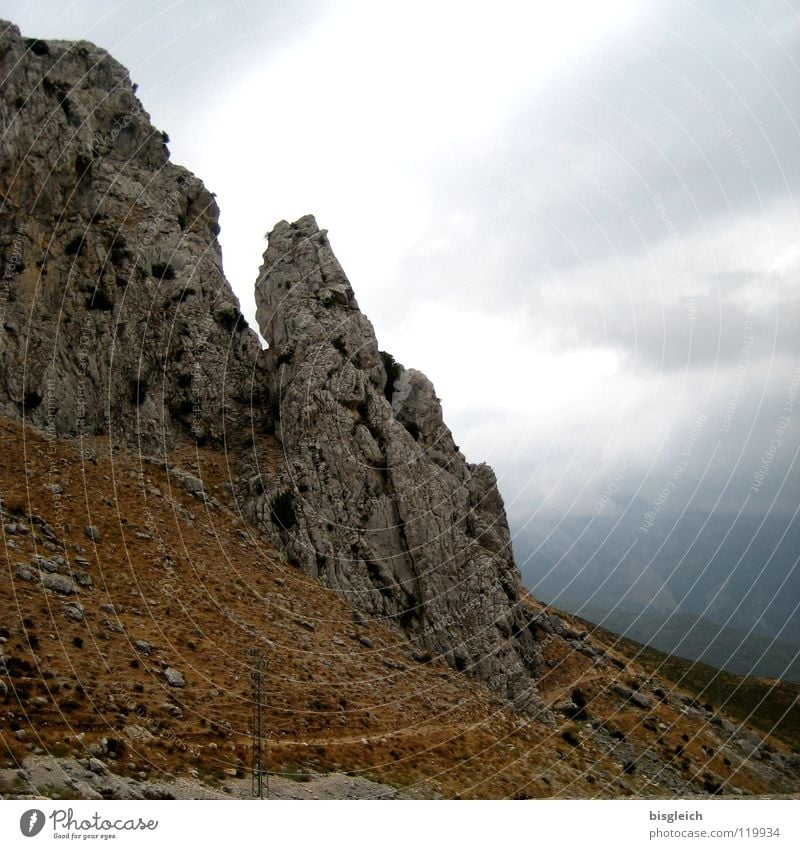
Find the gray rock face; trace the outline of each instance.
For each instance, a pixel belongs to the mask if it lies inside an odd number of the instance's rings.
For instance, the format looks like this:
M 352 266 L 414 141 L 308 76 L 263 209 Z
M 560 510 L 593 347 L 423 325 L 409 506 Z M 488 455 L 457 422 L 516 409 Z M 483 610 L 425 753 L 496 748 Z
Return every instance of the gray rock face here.
M 0 412 L 57 433 L 69 435 L 107 433 L 150 451 L 171 444 L 182 432 L 211 443 L 222 442 L 223 418 L 229 435 L 239 422 L 249 425 L 252 382 L 259 375 L 260 343 L 239 314 L 238 303 L 222 273 L 217 205 L 203 183 L 186 170 L 170 163 L 164 135 L 154 127 L 135 94 L 127 71 L 104 51 L 86 42 L 34 41 L 22 38 L 16 26 L 0 21 L 0 212 Z
M 543 665 L 529 616 L 519 604 L 520 577 L 513 559 L 505 512 L 491 468 L 467 463 L 443 422 L 441 408 L 430 381 L 421 372 L 404 368 L 379 351 L 372 325 L 360 311 L 348 280 L 333 253 L 326 235 L 309 215 L 292 225 L 281 221 L 271 233 L 256 287 L 257 318 L 262 333 L 269 343 L 268 370 L 272 377 L 271 395 L 278 408 L 276 427 L 287 463 L 284 470 L 252 480 L 248 506 L 250 518 L 270 533 L 292 561 L 371 615 L 397 624 L 413 642 L 443 658 L 450 665 L 479 678 L 523 708 L 535 711 L 541 708 L 534 681 Z

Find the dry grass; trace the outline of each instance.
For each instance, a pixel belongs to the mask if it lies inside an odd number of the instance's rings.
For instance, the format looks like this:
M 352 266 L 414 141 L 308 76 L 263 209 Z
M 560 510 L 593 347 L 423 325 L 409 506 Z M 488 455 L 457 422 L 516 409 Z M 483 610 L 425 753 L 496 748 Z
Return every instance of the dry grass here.
M 221 503 L 216 508 L 191 497 L 162 468 L 100 438 L 87 441 L 96 460 L 82 461 L 77 443 L 50 439 L 0 418 L 0 488 L 5 523 L 33 515 L 49 524 L 57 539 L 52 540 L 29 518 L 30 534 L 3 534 L 5 562 L 0 577 L 0 637 L 9 668 L 7 697 L 0 704 L 0 758 L 8 767 L 32 750 L 81 754 L 102 736 L 110 740 L 119 772 L 175 776 L 193 767 L 211 781 L 223 777 L 225 768 L 246 771 L 249 755 L 251 646 L 260 646 L 268 663 L 265 679 L 269 769 L 276 772 L 345 771 L 438 797 L 575 797 L 601 795 L 665 795 L 664 787 L 646 781 L 595 744 L 586 723 L 577 723 L 578 746 L 563 740 L 561 730 L 529 721 L 504 706 L 482 686 L 436 662 L 422 664 L 410 659 L 402 634 L 375 622 L 359 625 L 346 602 L 282 561 L 265 539 L 239 517 L 229 487 L 230 472 L 224 455 L 186 445 L 169 454 L 169 462 L 203 478 L 207 492 Z M 656 733 L 642 726 L 642 710 L 620 707 L 605 691 L 609 674 L 553 636 L 543 648 L 550 665 L 541 690 L 550 703 L 579 686 L 587 697 L 589 717 L 600 717 L 642 746 L 672 759 L 684 733 L 693 741 L 682 750 L 701 783 L 704 769 L 757 793 L 781 791 L 757 782 L 746 769 L 735 773 L 702 750 L 704 730 L 662 704 L 655 711 Z M 29 564 L 36 555 L 65 557 L 72 569 L 89 571 L 94 587 L 80 591 L 84 622 L 68 618 L 62 597 L 15 576 L 16 564 Z M 170 688 L 163 675 L 167 666 L 181 670 L 187 685 L 182 689 Z M 645 677 L 643 669 L 628 662 L 625 675 Z M 101 532 L 96 544 L 83 531 L 90 524 Z M 133 646 L 140 639 L 152 644 L 149 656 Z M 177 719 L 163 705 L 178 705 L 183 715 Z M 363 635 L 374 643 L 370 649 L 358 641 Z

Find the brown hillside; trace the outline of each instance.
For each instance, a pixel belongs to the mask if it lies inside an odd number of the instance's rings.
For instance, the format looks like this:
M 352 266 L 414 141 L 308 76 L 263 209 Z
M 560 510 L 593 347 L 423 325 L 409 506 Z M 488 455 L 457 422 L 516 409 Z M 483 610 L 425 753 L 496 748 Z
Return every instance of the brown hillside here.
M 544 699 L 556 708 L 557 727 L 544 726 L 513 711 L 479 683 L 409 649 L 400 633 L 369 620 L 288 564 L 236 514 L 225 455 L 188 445 L 170 454 L 169 465 L 140 457 L 101 438 L 77 442 L 60 440 L 0 418 L 0 484 L 5 562 L 0 578 L 0 676 L 1 766 L 20 764 L 31 751 L 86 757 L 106 737 L 107 765 L 116 772 L 140 778 L 183 775 L 192 770 L 211 783 L 246 772 L 250 754 L 250 648 L 258 646 L 267 660 L 266 687 L 269 771 L 291 773 L 343 771 L 434 797 L 521 797 L 666 796 L 716 792 L 786 794 L 792 763 L 780 741 L 769 739 L 745 746 L 741 730 L 731 731 L 670 685 L 651 678 L 642 666 L 594 638 L 574 633 L 575 623 L 556 619 L 542 646 L 549 670 L 540 684 Z M 53 568 L 75 586 L 68 594 L 44 587 Z M 206 498 L 189 495 L 184 472 L 204 479 Z M 185 687 L 169 686 L 166 668 L 182 673 Z M 623 688 L 637 689 L 642 707 L 631 701 Z

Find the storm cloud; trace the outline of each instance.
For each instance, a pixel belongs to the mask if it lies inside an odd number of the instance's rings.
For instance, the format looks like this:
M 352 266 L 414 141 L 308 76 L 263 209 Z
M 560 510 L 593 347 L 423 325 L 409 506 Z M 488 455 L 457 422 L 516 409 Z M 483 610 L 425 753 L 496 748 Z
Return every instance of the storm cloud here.
M 219 197 L 226 270 L 253 324 L 252 287 L 267 231 L 278 219 L 317 214 L 385 348 L 434 380 L 454 435 L 469 458 L 493 462 L 514 525 L 533 515 L 645 510 L 660 498 L 664 516 L 689 509 L 792 515 L 800 501 L 797 467 L 800 408 L 800 242 L 796 199 L 800 178 L 800 69 L 800 16 L 790 5 L 771 2 L 645 3 L 477 4 L 245 3 L 121 3 L 113 8 L 89 0 L 72 4 L 4 2 L 2 12 L 31 36 L 91 39 L 128 65 L 146 107 L 171 136 L 172 159 L 196 171 Z

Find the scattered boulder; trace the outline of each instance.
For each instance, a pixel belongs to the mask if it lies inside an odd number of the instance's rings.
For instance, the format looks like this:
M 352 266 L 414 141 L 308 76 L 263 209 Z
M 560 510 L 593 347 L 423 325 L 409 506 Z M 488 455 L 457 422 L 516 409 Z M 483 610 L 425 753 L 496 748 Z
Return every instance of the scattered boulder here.
M 80 587 L 88 588 L 93 585 L 93 581 L 89 573 L 83 570 L 81 570 L 74 573 L 73 574 L 74 579 Z
M 108 772 L 107 768 L 102 761 L 95 757 L 91 757 L 88 761 L 88 769 L 93 773 L 97 775 L 103 775 Z
M 613 692 L 618 695 L 626 701 L 642 709 L 649 709 L 652 703 L 648 697 L 641 693 L 625 686 L 617 682 L 612 687 Z
M 37 576 L 26 564 L 18 564 L 15 571 L 16 576 L 23 581 L 31 582 L 37 580 Z
M 164 671 L 164 675 L 169 685 L 173 687 L 180 688 L 185 687 L 185 680 L 181 672 L 171 667 L 167 667 Z
M 151 644 L 144 640 L 134 640 L 132 644 L 135 649 L 140 653 L 146 656 L 149 656 L 151 652 Z
M 101 533 L 97 527 L 93 525 L 89 525 L 84 528 L 84 532 L 87 537 L 92 541 L 96 543 L 101 541 Z
M 170 476 L 188 493 L 194 497 L 202 499 L 204 492 L 204 487 L 201 479 L 180 468 L 172 467 L 169 471 Z
M 58 565 L 56 562 L 41 555 L 34 555 L 32 558 L 32 563 L 39 569 L 51 573 L 56 573 L 58 570 Z
M 83 607 L 80 603 L 73 601 L 63 604 L 63 609 L 68 618 L 72 619 L 74 621 L 84 621 L 84 611 Z
M 68 577 L 58 574 L 45 573 L 41 577 L 42 586 L 60 595 L 69 595 L 76 592 L 77 589 L 73 581 Z
M 150 741 L 156 738 L 154 736 L 149 730 L 138 724 L 130 724 L 124 726 L 123 733 L 131 740 L 143 742 Z

